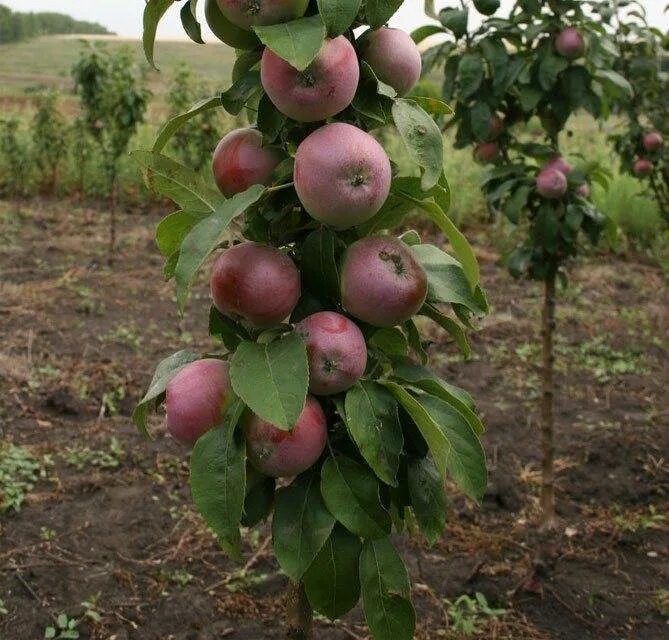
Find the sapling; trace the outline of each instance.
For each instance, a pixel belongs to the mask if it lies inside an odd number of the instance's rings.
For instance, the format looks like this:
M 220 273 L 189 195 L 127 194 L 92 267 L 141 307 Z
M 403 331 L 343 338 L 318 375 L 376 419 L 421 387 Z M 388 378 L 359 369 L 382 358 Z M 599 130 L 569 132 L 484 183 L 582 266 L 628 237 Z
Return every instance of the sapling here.
M 427 541 L 435 542 L 445 526 L 444 477 L 449 476 L 471 499 L 480 500 L 486 485 L 486 464 L 480 438 L 483 428 L 471 397 L 427 368 L 428 355 L 414 316 L 420 314 L 447 330 L 464 352 L 469 352 L 465 329 L 488 309 L 472 247 L 447 216 L 450 196 L 443 168 L 443 139 L 433 116 L 451 112 L 440 99 L 402 98 L 389 87 L 406 85 L 402 65 L 383 67 L 384 83 L 361 57 L 362 42 L 355 37 L 358 27 L 383 28 L 400 3 L 337 0 L 325 3 L 255 1 L 251 12 L 238 14 L 247 4 L 223 0 L 205 5 L 207 19 L 222 28 L 221 17 L 248 31 L 246 40 L 227 27 L 217 32 L 227 42 L 233 33 L 240 47 L 230 88 L 202 101 L 165 124 L 152 149 L 133 152 L 150 186 L 176 201 L 179 210 L 163 219 L 156 230 L 157 245 L 165 259 L 164 275 L 175 280 L 177 304 L 182 313 L 199 269 L 211 268 L 210 334 L 216 345 L 205 355 L 182 350 L 160 362 L 150 388 L 133 413 L 137 426 L 146 433 L 148 413 L 167 397 L 167 425 L 180 442 L 194 443 L 190 457 L 192 494 L 196 505 L 226 551 L 238 558 L 241 552 L 240 524 L 253 527 L 271 516 L 274 553 L 289 582 L 286 604 L 287 638 L 313 638 L 313 610 L 333 620 L 346 614 L 360 600 L 371 635 L 378 640 L 411 640 L 416 622 L 407 571 L 389 536 L 415 520 Z M 252 126 L 225 137 L 213 160 L 216 184 L 162 153 L 174 132 L 196 115 L 215 109 L 254 114 Z M 448 239 L 450 254 L 410 232 L 398 237 L 390 231 L 412 212 L 423 212 Z M 377 135 L 393 125 L 418 169 L 411 175 L 393 177 L 391 162 Z M 156 25 L 171 3 L 151 0 L 146 5 L 144 48 L 153 62 Z M 182 6 L 182 19 L 189 35 L 199 40 L 194 0 Z M 211 367 L 218 373 L 198 385 L 199 367 Z

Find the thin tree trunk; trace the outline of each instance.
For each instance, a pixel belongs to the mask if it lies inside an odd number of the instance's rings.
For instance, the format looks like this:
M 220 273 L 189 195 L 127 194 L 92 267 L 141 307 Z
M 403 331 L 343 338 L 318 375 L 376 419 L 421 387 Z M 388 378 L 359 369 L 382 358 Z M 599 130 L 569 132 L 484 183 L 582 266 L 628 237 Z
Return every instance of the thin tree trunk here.
M 115 176 L 113 176 L 111 184 L 111 196 L 110 217 L 109 240 L 109 251 L 108 262 L 110 266 L 113 266 L 115 257 L 116 245 L 116 217 L 117 199 L 117 181 Z
M 545 293 L 542 314 L 542 357 L 543 369 L 541 415 L 542 413 L 541 432 L 542 474 L 541 495 L 540 499 L 541 511 L 541 525 L 545 528 L 551 528 L 555 523 L 555 485 L 554 458 L 554 415 L 553 411 L 554 399 L 554 354 L 553 341 L 555 326 L 555 309 L 556 273 L 551 273 L 545 281 Z
M 313 616 L 311 607 L 307 599 L 304 587 L 302 583 L 289 582 L 286 598 L 286 612 L 287 640 L 313 640 Z

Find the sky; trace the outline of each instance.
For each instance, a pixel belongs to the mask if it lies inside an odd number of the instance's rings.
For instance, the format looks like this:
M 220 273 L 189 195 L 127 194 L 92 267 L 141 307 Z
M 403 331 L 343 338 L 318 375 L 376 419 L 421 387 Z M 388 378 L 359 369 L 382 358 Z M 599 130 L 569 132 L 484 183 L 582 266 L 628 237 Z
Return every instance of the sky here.
M 141 37 L 144 0 L 0 0 L 0 3 L 18 11 L 53 11 L 66 13 L 77 19 L 99 22 L 121 36 L 133 38 Z M 409 31 L 429 21 L 423 13 L 423 0 L 405 0 L 404 4 L 391 21 L 391 25 Z M 175 3 L 161 23 L 158 33 L 158 39 L 185 39 L 179 18 L 180 3 Z M 665 0 L 641 0 L 648 13 L 650 23 L 666 31 L 669 27 L 669 13 L 663 13 L 663 9 L 666 4 Z M 455 0 L 435 0 L 437 8 L 456 5 Z M 502 0 L 502 9 L 506 10 L 512 5 L 514 0 Z M 205 40 L 214 40 L 213 36 L 205 30 Z

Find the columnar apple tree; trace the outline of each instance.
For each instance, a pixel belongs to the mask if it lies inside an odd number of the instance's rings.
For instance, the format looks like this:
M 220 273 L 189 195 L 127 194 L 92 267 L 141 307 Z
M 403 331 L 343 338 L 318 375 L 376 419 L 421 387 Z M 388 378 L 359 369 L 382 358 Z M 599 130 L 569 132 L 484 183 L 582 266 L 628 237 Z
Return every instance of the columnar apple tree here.
M 411 35 L 417 42 L 440 33 L 443 39 L 424 52 L 424 66 L 429 70 L 443 67 L 443 99 L 453 104 L 456 116 L 444 126 L 455 127 L 455 147 L 473 146 L 476 159 L 491 166 L 482 185 L 489 207 L 502 213 L 513 226 L 518 245 L 505 257 L 510 273 L 543 282 L 545 289 L 542 325 L 543 344 L 542 441 L 542 483 L 541 502 L 544 524 L 554 522 L 554 494 L 553 379 L 556 279 L 565 279 L 567 262 L 584 250 L 583 240 L 596 243 L 606 219 L 589 200 L 589 180 L 605 181 L 607 173 L 587 159 L 577 171 L 560 154 L 560 137 L 571 115 L 583 109 L 596 118 L 603 117 L 605 101 L 611 90 L 631 92 L 629 83 L 611 68 L 616 48 L 595 12 L 608 3 L 593 1 L 559 0 L 518 0 L 506 18 L 495 16 L 500 2 L 475 0 L 474 7 L 483 14 L 480 28 L 469 29 L 469 6 L 465 3 L 434 13 L 433 3 L 427 0 L 426 12 L 440 22 L 422 27 Z M 541 124 L 541 139 L 531 138 L 525 124 L 534 119 Z
M 196 276 L 211 255 L 209 331 L 215 345 L 205 355 L 182 350 L 160 362 L 149 389 L 134 413 L 135 424 L 146 433 L 148 413 L 165 400 L 169 434 L 192 450 L 190 460 L 194 503 L 229 554 L 240 556 L 240 526 L 252 527 L 272 516 L 273 548 L 279 564 L 291 582 L 287 610 L 289 637 L 310 638 L 312 609 L 334 620 L 361 600 L 371 635 L 381 640 L 406 640 L 414 636 L 415 618 L 407 572 L 389 536 L 415 523 L 428 541 L 436 541 L 445 525 L 444 479 L 448 477 L 475 501 L 483 496 L 487 466 L 479 437 L 484 429 L 469 394 L 431 372 L 416 316 L 443 327 L 466 354 L 469 349 L 465 331 L 473 318 L 488 312 L 472 247 L 447 216 L 450 194 L 443 168 L 443 136 L 432 116 L 451 112 L 445 102 L 409 94 L 420 75 L 421 57 L 407 33 L 385 27 L 401 0 L 287 0 L 283 2 L 209 0 L 203 8 L 210 27 L 222 41 L 238 49 L 230 87 L 165 124 L 152 149 L 133 153 L 152 187 L 175 201 L 177 210 L 159 223 L 155 239 L 165 259 L 164 275 L 175 280 L 177 304 L 182 313 Z M 219 107 L 234 115 L 246 110 L 254 124 L 212 142 L 214 187 L 193 171 L 161 153 L 173 133 L 193 115 Z M 414 174 L 401 176 L 371 131 L 394 127 L 416 165 Z M 423 212 L 448 240 L 448 253 L 410 230 L 397 237 L 392 231 L 410 212 Z M 173 2 L 150 0 L 145 11 L 145 50 L 152 63 L 156 24 Z M 200 41 L 195 0 L 189 0 L 180 11 L 188 34 Z
M 620 0 L 604 14 L 616 35 L 616 43 L 619 53 L 616 63 L 616 70 L 634 83 L 634 92 L 631 96 L 621 93 L 614 103 L 626 116 L 625 127 L 611 137 L 616 149 L 620 156 L 622 169 L 646 181 L 666 219 L 669 220 L 669 148 L 664 142 L 669 133 L 669 86 L 667 72 L 662 70 L 662 58 L 666 57 L 669 46 L 669 37 L 648 24 L 645 8 L 637 1 Z

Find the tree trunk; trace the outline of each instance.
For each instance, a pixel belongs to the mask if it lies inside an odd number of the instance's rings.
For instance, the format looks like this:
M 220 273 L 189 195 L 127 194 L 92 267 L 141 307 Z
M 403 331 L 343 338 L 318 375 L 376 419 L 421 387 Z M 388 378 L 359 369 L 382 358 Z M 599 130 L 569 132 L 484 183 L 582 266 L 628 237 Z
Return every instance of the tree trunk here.
M 117 183 L 116 176 L 113 176 L 111 183 L 111 194 L 110 217 L 109 240 L 109 249 L 108 262 L 109 266 L 113 266 L 115 257 L 116 245 L 116 223 L 117 193 Z
M 311 607 L 307 599 L 303 584 L 299 583 L 290 582 L 288 588 L 286 598 L 286 612 L 287 640 L 313 640 L 313 617 Z
M 551 273 L 545 281 L 545 293 L 542 314 L 542 358 L 543 368 L 542 372 L 541 435 L 542 469 L 541 498 L 541 524 L 543 528 L 552 528 L 555 523 L 555 485 L 554 458 L 554 416 L 553 412 L 554 396 L 554 356 L 553 341 L 555 326 L 555 307 L 556 273 Z

